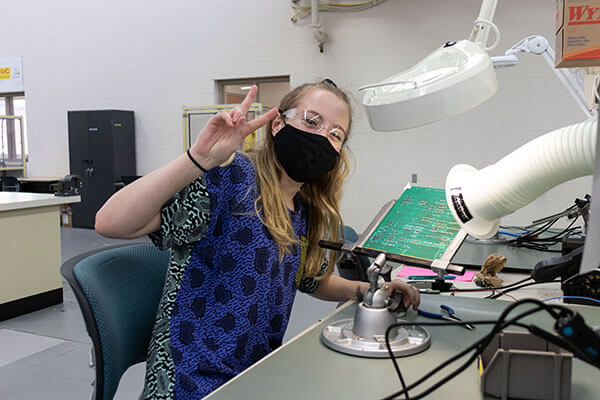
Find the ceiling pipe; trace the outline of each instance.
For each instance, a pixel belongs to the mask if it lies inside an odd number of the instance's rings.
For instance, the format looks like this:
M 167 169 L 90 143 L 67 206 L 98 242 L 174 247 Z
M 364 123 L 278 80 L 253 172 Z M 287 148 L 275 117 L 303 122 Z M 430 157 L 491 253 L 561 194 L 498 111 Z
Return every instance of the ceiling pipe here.
M 311 24 L 310 26 L 313 30 L 313 36 L 317 42 L 319 47 L 319 51 L 323 54 L 323 46 L 327 39 L 327 35 L 321 28 L 319 21 L 319 0 L 311 0 Z

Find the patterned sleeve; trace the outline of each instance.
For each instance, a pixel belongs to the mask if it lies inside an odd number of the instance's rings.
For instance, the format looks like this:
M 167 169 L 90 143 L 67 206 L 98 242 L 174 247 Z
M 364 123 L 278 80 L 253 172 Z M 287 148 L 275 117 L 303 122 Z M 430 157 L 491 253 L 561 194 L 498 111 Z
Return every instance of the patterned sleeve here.
M 207 190 L 204 176 L 191 183 L 173 196 L 168 202 L 164 204 L 161 210 L 161 222 L 159 230 L 148 235 L 152 242 L 161 249 L 175 248 L 187 245 L 200 240 L 206 235 L 211 211 L 209 194 Z
M 301 279 L 301 280 L 298 286 L 298 290 L 304 293 L 311 294 L 315 292 L 319 285 L 320 281 L 312 277 L 305 277 Z M 324 259 L 320 270 L 317 274 L 317 278 L 318 277 L 322 276 L 327 270 L 329 266 L 328 260 Z

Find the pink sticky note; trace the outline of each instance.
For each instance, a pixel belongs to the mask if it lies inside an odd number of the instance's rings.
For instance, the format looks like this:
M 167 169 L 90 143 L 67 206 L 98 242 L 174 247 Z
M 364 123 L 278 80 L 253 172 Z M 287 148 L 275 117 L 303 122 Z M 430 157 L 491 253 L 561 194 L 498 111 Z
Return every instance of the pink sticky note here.
M 397 277 L 420 276 L 436 276 L 436 273 L 430 269 L 425 268 L 413 267 L 409 266 L 405 266 L 398 272 Z M 463 276 L 459 275 L 447 274 L 455 276 L 454 281 L 458 281 L 471 282 L 475 274 L 476 271 L 466 270 Z

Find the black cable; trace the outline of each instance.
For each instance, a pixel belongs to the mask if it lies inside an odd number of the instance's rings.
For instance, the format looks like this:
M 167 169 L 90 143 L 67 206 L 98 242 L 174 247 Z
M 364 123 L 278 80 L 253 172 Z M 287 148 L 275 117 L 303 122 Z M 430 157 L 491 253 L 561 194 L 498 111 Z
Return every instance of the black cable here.
M 504 230 L 505 229 L 516 229 L 524 231 L 527 231 L 527 228 L 521 226 L 505 225 L 500 225 L 499 228 Z
M 494 323 L 495 325 L 491 331 L 481 339 L 441 364 L 423 376 L 418 381 L 384 399 L 391 399 L 412 389 L 419 385 L 446 366 L 458 359 L 462 357 L 470 351 L 477 349 L 474 355 L 464 364 L 448 375 L 437 382 L 424 392 L 412 398 L 417 400 L 425 396 L 438 388 L 466 368 L 489 344 L 496 334 L 508 326 L 512 325 L 525 326 L 517 323 L 519 320 L 531 314 L 544 309 L 556 319 L 560 315 L 553 310 L 554 309 L 571 311 L 565 307 L 558 305 L 549 305 L 535 299 L 525 299 L 518 302 L 511 304 L 504 310 L 496 321 L 468 321 L 446 322 L 424 322 L 418 324 L 425 326 L 480 324 Z M 389 335 L 392 329 L 406 325 L 414 325 L 414 322 L 404 322 L 391 325 L 386 331 L 386 343 L 388 351 L 398 373 L 401 375 L 399 368 L 389 345 Z M 537 307 L 526 311 L 520 314 L 516 317 L 508 321 L 504 321 L 508 313 L 518 306 L 527 303 L 534 303 Z
M 413 389 L 422 383 L 443 368 L 449 364 L 460 358 L 470 351 L 476 348 L 479 343 L 488 336 L 486 335 L 481 339 L 457 354 L 438 366 L 422 377 L 416 382 L 409 386 L 407 390 Z M 468 323 L 473 325 L 492 324 L 497 324 L 499 320 L 483 321 L 474 320 L 476 321 L 436 322 L 420 322 L 419 325 L 426 326 L 463 325 Z M 390 347 L 388 345 L 388 353 L 390 353 L 391 357 L 397 371 L 399 371 L 397 364 Z M 390 326 L 389 330 L 395 326 L 414 325 L 414 323 L 407 322 L 405 323 L 400 323 Z M 386 397 L 386 399 L 392 398 L 403 392 L 398 392 L 389 397 Z M 389 336 L 387 330 L 385 336 Z
M 548 221 L 548 222 L 541 227 L 527 233 L 517 238 L 509 240 L 507 243 L 513 246 L 518 246 L 523 243 L 534 240 L 541 234 L 547 231 L 553 224 L 557 222 L 557 219 Z
M 414 397 L 413 396 L 413 400 L 418 400 L 425 397 L 431 393 L 436 390 L 444 384 L 451 380 L 457 375 L 463 371 L 482 353 L 485 348 L 489 343 L 489 342 L 484 346 L 477 346 L 480 347 L 470 358 L 466 359 L 468 360 L 453 371 L 441 379 L 437 382 L 433 384 L 427 389 L 423 392 Z M 509 324 L 527 328 L 527 326 L 517 322 Z M 502 330 L 507 326 L 504 324 Z
M 423 382 L 450 363 L 463 356 L 473 349 L 478 348 L 478 349 L 464 364 L 460 366 L 454 371 L 431 386 L 429 389 L 413 398 L 413 400 L 417 400 L 425 396 L 434 391 L 442 385 L 447 382 L 471 364 L 475 359 L 489 344 L 496 334 L 509 325 L 514 325 L 528 327 L 517 322 L 516 321 L 530 314 L 539 311 L 545 307 L 538 307 L 524 313 L 494 329 L 487 335 L 472 345 L 433 370 L 428 374 L 412 385 L 408 387 L 410 389 L 415 387 Z M 390 399 L 403 392 L 399 392 L 385 399 Z M 468 323 L 477 324 L 478 321 L 468 321 Z
M 530 225 L 528 227 L 536 226 L 541 224 L 545 221 L 552 220 L 557 220 L 565 216 L 569 217 L 570 211 L 574 211 L 579 208 L 577 200 L 576 199 L 575 204 L 574 204 L 570 206 L 563 211 L 556 214 L 553 214 L 547 217 L 542 218 L 535 221 Z
M 392 350 L 391 351 L 390 338 L 388 333 L 386 329 L 385 339 L 386 345 L 388 352 L 393 361 L 393 364 L 402 386 L 405 397 L 406 400 L 410 400 L 407 388 L 402 374 L 396 361 L 395 360 Z
M 496 299 L 508 293 L 522 288 L 539 284 L 552 283 L 560 282 L 560 280 L 552 280 L 554 281 L 537 282 L 533 282 L 527 283 L 514 287 L 508 289 L 503 291 L 502 293 L 492 294 L 484 298 L 491 299 Z
M 385 337 L 386 347 L 400 381 L 403 388 L 403 391 L 407 397 L 408 395 L 408 389 L 405 384 L 404 380 L 396 360 L 391 349 L 389 334 L 394 327 L 401 327 L 407 325 L 415 325 L 414 321 L 395 324 L 389 327 L 386 331 Z M 456 321 L 434 322 L 420 322 L 419 325 L 426 326 L 440 326 L 455 325 L 459 325 L 463 326 L 468 323 L 471 323 L 475 325 L 484 324 L 494 324 L 498 321 L 492 320 L 487 321 L 483 320 L 478 321 L 471 321 L 467 322 L 463 321 Z
M 535 282 L 531 282 L 520 285 L 516 287 L 510 288 L 502 292 L 497 293 L 493 293 L 483 298 L 488 299 L 496 299 L 508 293 L 522 288 L 539 284 L 550 283 L 559 282 L 559 280 L 554 280 L 556 281 Z
M 405 397 L 406 400 L 410 400 L 407 387 L 402 374 L 397 363 L 395 361 L 393 364 L 396 370 L 397 376 L 398 376 L 402 386 Z M 391 346 L 389 343 L 389 336 L 386 336 L 386 345 L 388 349 L 389 352 L 391 348 Z M 393 353 L 391 357 L 393 358 Z
M 558 233 L 553 236 L 535 239 L 538 241 L 556 241 L 556 240 L 560 241 L 561 237 L 567 233 L 571 233 L 582 228 L 578 227 L 572 228 L 572 226 L 577 220 L 578 219 L 574 219 L 568 226 Z
M 431 371 L 429 376 L 426 375 L 419 380 L 408 387 L 406 387 L 401 373 L 395 357 L 394 357 L 389 340 L 389 334 L 392 329 L 408 325 L 415 325 L 415 322 L 404 322 L 391 325 L 386 331 L 385 337 L 387 349 L 397 374 L 403 386 L 403 390 L 388 397 L 383 398 L 386 399 L 391 399 L 399 394 L 406 393 L 411 389 L 415 387 L 421 383 L 438 370 Z M 492 324 L 496 324 L 498 320 L 490 320 L 488 321 L 483 320 L 479 321 L 457 321 L 435 322 L 419 322 L 418 324 L 422 326 L 448 326 L 459 325 L 463 326 L 467 323 L 475 325 Z M 446 361 L 446 363 L 437 367 L 440 369 L 454 360 L 451 359 Z M 459 353 L 458 358 L 460 358 L 463 354 Z M 472 350 L 468 348 L 467 350 Z
M 517 244 L 528 241 L 545 239 L 543 238 L 538 238 L 539 235 L 549 230 L 558 220 L 564 216 L 568 216 L 568 212 L 577 210 L 579 207 L 576 201 L 576 203 L 565 209 L 563 212 L 549 216 L 551 219 L 544 221 L 540 221 L 539 223 L 533 224 L 526 228 L 520 227 L 511 227 L 515 229 L 526 230 L 531 227 L 538 226 L 535 230 L 528 232 L 517 238 L 509 241 L 509 243 Z M 574 222 L 578 219 L 579 215 L 578 213 L 568 227 L 556 236 L 555 234 L 555 239 L 564 234 L 566 230 L 572 226 Z
M 529 239 L 534 238 L 550 229 L 558 220 L 558 218 L 549 221 L 542 226 L 519 237 L 515 239 L 508 241 L 510 242 L 514 242 L 523 241 Z
M 509 321 L 501 325 L 497 325 L 505 316 L 496 321 L 496 325 L 489 333 L 473 344 L 455 356 L 451 358 L 430 372 L 429 377 L 422 379 L 418 384 L 423 382 L 446 366 L 462 357 L 472 350 L 477 349 L 470 359 L 451 373 L 450 374 L 431 385 L 431 387 L 424 392 L 413 398 L 413 400 L 416 400 L 432 392 L 451 379 L 471 364 L 484 350 L 498 333 L 508 326 L 514 324 L 518 324 L 517 321 L 531 314 L 541 310 L 544 307 L 538 307 L 521 314 Z
M 537 285 L 538 284 L 553 283 L 560 282 L 560 280 L 555 280 L 553 281 L 535 282 L 531 282 L 527 283 L 514 287 L 508 289 L 503 291 L 502 293 L 493 294 L 493 293 L 488 296 L 484 297 L 490 299 L 494 299 L 498 298 L 507 293 L 529 286 Z
M 422 398 L 433 392 L 460 373 L 470 365 L 477 357 L 479 353 L 475 351 L 472 356 L 467 359 L 466 362 L 461 365 L 456 369 L 446 376 L 415 397 L 413 397 L 413 400 L 417 400 Z
M 563 251 L 556 249 L 550 249 L 548 245 L 546 244 L 531 243 L 523 242 L 525 243 L 521 243 L 517 246 L 513 247 L 525 248 L 530 250 L 534 250 L 542 252 L 555 253 L 560 253 Z
M 578 227 L 572 228 L 572 226 L 577 220 L 573 220 L 567 227 L 561 231 L 557 233 L 552 236 L 546 237 L 538 237 L 529 239 L 511 244 L 514 246 L 528 247 L 528 244 L 532 243 L 540 245 L 546 248 L 549 245 L 553 245 L 561 242 L 564 236 L 571 234 L 581 229 Z
M 544 339 L 556 345 L 561 347 L 577 356 L 581 354 L 578 349 L 577 349 L 568 342 L 564 340 L 558 336 L 554 335 L 547 331 L 535 325 L 529 325 L 525 327 L 535 335 Z
M 540 227 L 528 233 L 520 237 L 522 238 L 533 237 L 545 232 L 551 227 L 558 221 L 558 217 L 554 219 L 549 221 Z
M 562 338 L 534 325 L 528 325 L 527 328 L 530 332 L 539 337 L 543 339 L 572 353 L 575 357 L 580 359 L 585 362 L 597 366 L 597 361 L 589 356 L 586 352 L 583 352 L 578 348 Z
M 527 277 L 523 279 L 504 286 L 494 287 L 489 286 L 489 287 L 472 288 L 458 289 L 452 291 L 454 292 L 473 292 L 491 290 L 489 291 L 507 289 L 527 281 L 528 280 L 532 279 L 531 277 Z
M 573 224 L 579 219 L 576 216 L 567 227 L 552 236 L 546 237 L 540 237 L 538 236 L 546 232 L 557 222 L 559 218 L 556 218 L 547 222 L 541 227 L 531 232 L 529 232 L 515 239 L 508 241 L 507 244 L 514 247 L 524 247 L 530 249 L 542 251 L 559 253 L 561 250 L 553 250 L 549 249 L 549 246 L 556 244 L 562 241 L 563 236 L 574 232 L 580 229 L 579 227 L 572 228 Z M 568 211 L 577 206 L 573 206 L 564 211 Z

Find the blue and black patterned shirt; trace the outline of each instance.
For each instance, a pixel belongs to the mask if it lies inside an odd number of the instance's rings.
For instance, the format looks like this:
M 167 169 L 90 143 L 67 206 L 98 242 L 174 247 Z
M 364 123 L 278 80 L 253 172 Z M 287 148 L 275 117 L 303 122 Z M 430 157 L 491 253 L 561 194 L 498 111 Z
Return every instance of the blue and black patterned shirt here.
M 279 248 L 257 215 L 254 206 L 257 190 L 253 165 L 245 155 L 236 154 L 232 163 L 227 166 L 214 169 L 185 188 L 164 205 L 161 214 L 161 229 L 149 236 L 158 247 L 171 249 L 171 262 L 149 350 L 144 399 L 198 399 L 209 393 L 280 345 L 287 326 L 297 287 L 306 292 L 315 291 L 318 282 L 312 278 L 302 278 L 304 254 L 304 246 L 295 245 L 292 252 L 279 260 Z M 295 235 L 301 239 L 306 237 L 307 211 L 296 195 L 294 211 L 289 212 Z

